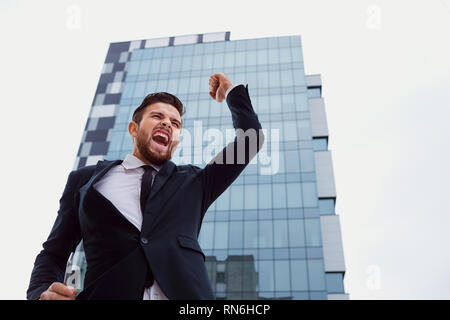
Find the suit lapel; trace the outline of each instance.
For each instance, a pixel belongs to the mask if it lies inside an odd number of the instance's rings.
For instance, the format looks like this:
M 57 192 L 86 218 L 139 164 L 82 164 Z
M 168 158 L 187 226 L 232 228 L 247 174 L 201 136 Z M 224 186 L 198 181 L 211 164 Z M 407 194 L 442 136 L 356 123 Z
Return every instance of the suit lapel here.
M 102 160 L 97 163 L 94 173 L 88 183 L 82 188 L 86 190 L 86 192 L 90 190 L 94 184 L 98 181 L 114 166 L 120 164 L 124 160 L 107 161 L 109 160 Z
M 147 200 L 146 209 L 144 214 L 142 227 L 140 232 L 145 234 L 148 233 L 156 221 L 155 220 L 158 216 L 157 212 L 152 212 L 152 214 L 148 214 L 148 209 L 160 205 L 154 202 L 158 199 L 156 196 L 158 193 L 167 182 L 175 170 L 176 166 L 172 161 L 168 160 L 167 159 L 155 177 L 151 190 L 150 194 Z M 89 181 L 81 188 L 84 195 L 90 191 L 94 184 L 98 181 L 114 166 L 120 164 L 124 160 L 119 160 L 111 161 L 105 160 L 98 162 L 94 173 Z

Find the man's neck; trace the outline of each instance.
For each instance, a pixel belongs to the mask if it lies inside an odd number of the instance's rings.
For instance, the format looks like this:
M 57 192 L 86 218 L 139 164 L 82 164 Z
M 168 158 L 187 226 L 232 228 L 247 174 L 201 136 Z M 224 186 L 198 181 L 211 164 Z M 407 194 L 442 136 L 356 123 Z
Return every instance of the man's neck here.
M 138 152 L 140 151 L 134 150 L 133 151 L 132 155 L 136 157 L 143 162 L 148 165 L 149 165 L 153 166 L 157 168 L 159 168 L 163 165 L 157 165 L 150 162 L 144 157 Z

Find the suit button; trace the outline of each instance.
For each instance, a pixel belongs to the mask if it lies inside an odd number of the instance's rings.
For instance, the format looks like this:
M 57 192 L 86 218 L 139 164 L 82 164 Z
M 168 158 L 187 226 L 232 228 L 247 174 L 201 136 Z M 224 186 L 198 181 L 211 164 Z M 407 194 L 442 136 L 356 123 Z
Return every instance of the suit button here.
M 149 243 L 148 239 L 145 237 L 141 237 L 141 243 L 145 245 Z

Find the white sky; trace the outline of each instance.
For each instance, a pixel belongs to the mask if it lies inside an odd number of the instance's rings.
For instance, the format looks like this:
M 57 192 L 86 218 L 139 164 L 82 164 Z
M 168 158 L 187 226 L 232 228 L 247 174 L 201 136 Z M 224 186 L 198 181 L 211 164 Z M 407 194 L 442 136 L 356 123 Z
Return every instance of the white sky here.
M 157 1 L 39 1 L 1 0 L 0 5 L 0 29 L 1 35 L 0 68 L 1 146 L 0 217 L 0 299 L 24 299 L 34 261 L 53 224 L 67 176 L 72 168 L 105 57 L 110 42 L 222 31 L 231 31 L 231 40 L 301 34 L 306 74 L 322 73 L 324 99 L 326 104 L 338 199 L 337 210 L 341 217 L 346 268 L 345 288 L 351 299 L 450 299 L 450 240 L 449 225 L 450 157 L 448 121 L 450 117 L 450 0 L 408 1 L 355 0 L 351 1 Z M 68 28 L 69 4 L 81 9 L 79 29 Z

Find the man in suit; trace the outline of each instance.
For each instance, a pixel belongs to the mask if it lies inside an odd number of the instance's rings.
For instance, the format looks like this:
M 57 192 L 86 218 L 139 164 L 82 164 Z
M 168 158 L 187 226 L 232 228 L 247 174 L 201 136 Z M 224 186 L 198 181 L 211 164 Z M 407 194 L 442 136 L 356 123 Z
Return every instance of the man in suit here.
M 179 99 L 165 92 L 148 95 L 134 113 L 127 129 L 133 140 L 133 152 L 123 160 L 99 161 L 97 165 L 87 166 L 71 172 L 61 199 L 58 214 L 50 234 L 35 262 L 27 294 L 29 299 L 215 299 L 205 265 L 205 256 L 197 241 L 204 215 L 210 205 L 230 186 L 260 149 L 264 140 L 259 120 L 253 109 L 248 92 L 248 86 L 233 85 L 226 75 L 218 72 L 209 78 L 209 93 L 212 99 L 222 102 L 225 98 L 230 110 L 236 134 L 234 141 L 230 143 L 203 168 L 192 165 L 176 165 L 170 160 L 179 142 L 184 107 Z M 68 257 L 82 239 L 87 263 L 84 291 L 77 295 L 77 290 L 62 284 Z

